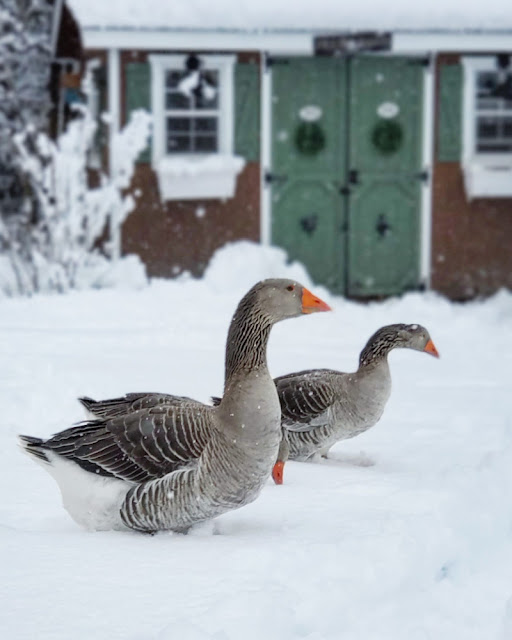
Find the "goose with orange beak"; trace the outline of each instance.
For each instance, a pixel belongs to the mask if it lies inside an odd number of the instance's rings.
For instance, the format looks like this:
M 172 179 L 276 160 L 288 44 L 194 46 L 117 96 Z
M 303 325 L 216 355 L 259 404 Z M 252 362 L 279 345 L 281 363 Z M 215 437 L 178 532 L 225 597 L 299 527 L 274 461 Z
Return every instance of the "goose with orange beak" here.
M 387 356 L 394 348 L 407 348 L 423 352 L 438 358 L 439 354 L 427 330 L 419 325 L 394 324 L 380 328 L 369 340 L 360 355 L 358 371 L 351 373 L 345 373 L 327 369 L 307 370 L 278 377 L 274 380 L 281 404 L 283 437 L 272 473 L 275 484 L 283 484 L 286 459 L 305 461 L 317 454 L 327 457 L 328 451 L 336 442 L 357 436 L 375 425 L 381 417 L 391 392 L 391 378 Z
M 240 301 L 231 322 L 226 342 L 224 394 L 220 404 L 215 407 L 187 398 L 163 394 L 130 394 L 121 398 L 98 403 L 86 398 L 82 402 L 96 418 L 64 430 L 45 440 L 31 436 L 20 436 L 21 444 L 26 452 L 52 475 L 60 488 L 65 508 L 77 523 L 92 530 L 123 529 L 151 533 L 162 530 L 185 532 L 193 525 L 249 503 L 256 499 L 269 477 L 277 457 L 281 439 L 281 409 L 275 386 L 267 366 L 267 346 L 271 328 L 279 321 L 329 309 L 328 305 L 296 281 L 282 279 L 269 279 L 257 283 Z

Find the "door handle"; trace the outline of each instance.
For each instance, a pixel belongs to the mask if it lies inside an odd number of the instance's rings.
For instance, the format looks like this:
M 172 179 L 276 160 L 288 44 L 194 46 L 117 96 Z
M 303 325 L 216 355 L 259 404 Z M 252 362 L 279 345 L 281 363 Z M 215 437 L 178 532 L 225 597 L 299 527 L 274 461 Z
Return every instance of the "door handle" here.
M 302 230 L 310 236 L 312 236 L 316 229 L 318 221 L 318 213 L 313 213 L 308 216 L 302 217 L 299 221 L 300 227 L 301 225 Z
M 385 238 L 391 230 L 393 228 L 389 224 L 386 218 L 385 214 L 381 213 L 378 217 L 375 229 L 380 237 L 381 238 Z
M 356 169 L 350 169 L 349 172 L 348 180 L 350 184 L 358 184 L 359 182 L 359 171 Z

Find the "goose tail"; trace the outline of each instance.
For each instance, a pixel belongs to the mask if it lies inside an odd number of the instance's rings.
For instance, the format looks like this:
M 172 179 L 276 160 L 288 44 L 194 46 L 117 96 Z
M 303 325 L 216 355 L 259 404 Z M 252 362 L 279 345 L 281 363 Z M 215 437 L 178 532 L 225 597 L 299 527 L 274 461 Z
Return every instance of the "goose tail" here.
M 37 462 L 43 462 L 47 464 L 51 464 L 45 452 L 45 442 L 43 439 L 26 435 L 19 435 L 18 437 L 20 445 L 24 452 L 30 456 L 35 458 Z

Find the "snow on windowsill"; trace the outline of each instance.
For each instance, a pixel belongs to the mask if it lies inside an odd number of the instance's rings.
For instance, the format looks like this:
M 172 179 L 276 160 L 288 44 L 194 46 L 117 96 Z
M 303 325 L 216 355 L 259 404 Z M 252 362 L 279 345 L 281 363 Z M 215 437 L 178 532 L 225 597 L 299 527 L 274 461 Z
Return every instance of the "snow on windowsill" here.
M 469 200 L 479 197 L 498 198 L 507 198 L 512 197 L 512 158 L 510 161 L 501 163 L 486 163 L 474 160 L 463 165 L 464 180 L 466 193 Z
M 214 198 L 232 198 L 235 192 L 237 176 L 245 165 L 245 161 L 242 157 L 229 155 L 214 154 L 202 156 L 194 156 L 164 157 L 154 167 L 158 180 L 160 195 L 162 200 L 205 199 Z

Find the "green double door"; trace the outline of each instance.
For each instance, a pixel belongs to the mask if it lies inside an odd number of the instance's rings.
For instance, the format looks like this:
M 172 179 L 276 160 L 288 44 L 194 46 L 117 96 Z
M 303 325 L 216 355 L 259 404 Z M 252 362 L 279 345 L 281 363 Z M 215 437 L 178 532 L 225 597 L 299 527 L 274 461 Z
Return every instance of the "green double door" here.
M 422 169 L 422 107 L 423 67 L 414 59 L 377 56 L 358 56 L 349 59 L 331 58 L 291 58 L 274 60 L 272 68 L 272 171 L 268 176 L 272 192 L 272 242 L 287 249 L 290 258 L 303 262 L 316 282 L 325 284 L 334 291 L 353 297 L 367 297 L 396 294 L 420 286 L 420 228 Z

